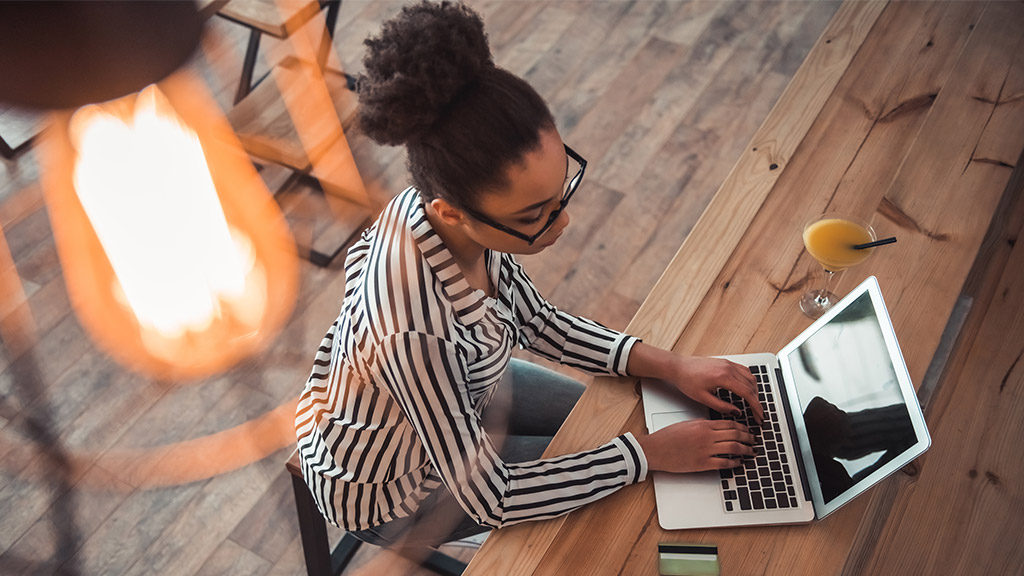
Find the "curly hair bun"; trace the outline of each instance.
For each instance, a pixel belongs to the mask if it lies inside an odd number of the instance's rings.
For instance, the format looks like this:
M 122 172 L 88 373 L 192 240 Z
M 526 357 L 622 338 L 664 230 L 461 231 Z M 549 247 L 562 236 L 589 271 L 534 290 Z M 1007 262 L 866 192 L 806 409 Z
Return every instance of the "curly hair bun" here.
M 463 91 L 480 76 L 483 71 L 494 66 L 482 20 L 474 11 L 459 2 L 423 3 L 405 7 L 399 15 L 384 24 L 379 36 L 368 38 L 365 43 L 369 50 L 364 60 L 366 71 L 358 80 L 360 125 L 365 134 L 378 143 L 386 145 L 401 145 L 425 135 Z

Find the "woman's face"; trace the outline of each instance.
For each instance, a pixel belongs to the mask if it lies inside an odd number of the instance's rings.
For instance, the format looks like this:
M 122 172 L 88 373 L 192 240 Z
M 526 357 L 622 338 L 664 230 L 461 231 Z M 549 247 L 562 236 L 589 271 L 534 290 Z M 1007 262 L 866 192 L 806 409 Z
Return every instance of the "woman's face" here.
M 481 196 L 475 210 L 496 222 L 531 237 L 544 227 L 553 211 L 557 210 L 570 179 L 575 176 L 577 164 L 569 161 L 561 138 L 556 129 L 541 131 L 539 148 L 528 153 L 522 163 L 509 168 L 507 175 L 508 184 L 503 190 Z M 554 244 L 569 223 L 569 215 L 564 209 L 543 235 L 530 244 L 526 241 L 478 220 L 467 214 L 466 233 L 479 244 L 495 251 L 516 254 L 535 254 Z

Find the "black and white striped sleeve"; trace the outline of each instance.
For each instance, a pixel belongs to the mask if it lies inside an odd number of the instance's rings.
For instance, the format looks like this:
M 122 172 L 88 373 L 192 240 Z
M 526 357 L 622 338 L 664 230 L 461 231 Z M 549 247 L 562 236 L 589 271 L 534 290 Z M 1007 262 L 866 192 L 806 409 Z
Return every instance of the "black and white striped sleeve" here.
M 405 332 L 389 336 L 378 344 L 375 354 L 375 369 L 415 429 L 427 452 L 434 469 L 466 512 L 480 524 L 497 528 L 522 522 L 556 517 L 608 495 L 622 487 L 646 479 L 647 467 L 641 448 L 631 433 L 624 434 L 592 450 L 522 463 L 505 463 L 484 430 L 470 399 L 466 364 L 456 345 L 435 336 L 417 332 Z
M 507 255 L 507 263 L 511 272 L 511 283 L 515 296 L 515 315 L 519 330 L 518 338 L 520 346 L 552 360 L 592 373 L 627 375 L 626 369 L 631 348 L 639 339 L 608 328 L 596 322 L 561 311 L 542 297 L 520 264 Z

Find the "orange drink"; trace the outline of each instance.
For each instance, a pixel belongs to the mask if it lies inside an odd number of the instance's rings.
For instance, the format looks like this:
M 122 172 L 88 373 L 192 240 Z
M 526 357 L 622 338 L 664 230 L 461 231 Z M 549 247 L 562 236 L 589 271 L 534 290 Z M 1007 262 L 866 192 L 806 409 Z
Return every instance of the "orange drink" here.
M 803 242 L 809 254 L 828 270 L 838 272 L 862 262 L 870 255 L 871 249 L 853 250 L 853 246 L 870 242 L 874 240 L 871 232 L 859 224 L 842 218 L 825 218 L 812 223 L 803 231 Z
M 803 242 L 808 252 L 822 267 L 824 274 L 823 287 L 806 292 L 799 301 L 800 308 L 808 317 L 817 318 L 829 310 L 838 298 L 830 291 L 835 278 L 848 268 L 864 261 L 874 249 L 855 250 L 853 246 L 875 241 L 874 231 L 868 223 L 849 217 L 832 213 L 821 215 L 806 223 L 803 230 Z

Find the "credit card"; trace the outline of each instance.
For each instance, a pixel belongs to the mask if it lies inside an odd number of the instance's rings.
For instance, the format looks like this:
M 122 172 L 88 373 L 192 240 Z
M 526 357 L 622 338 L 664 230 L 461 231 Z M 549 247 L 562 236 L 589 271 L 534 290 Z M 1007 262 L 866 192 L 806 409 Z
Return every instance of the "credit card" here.
M 717 546 L 708 544 L 674 543 L 659 543 L 659 574 L 663 576 L 719 576 L 720 572 Z

